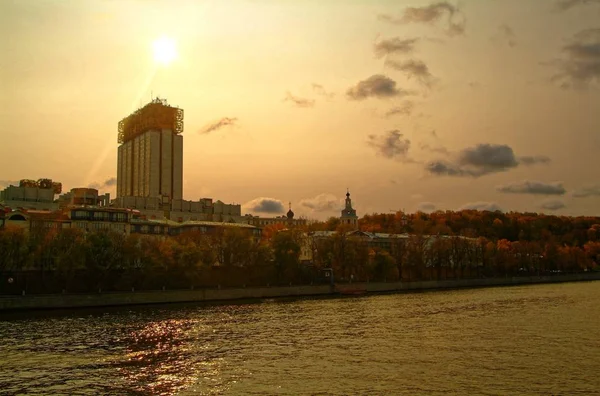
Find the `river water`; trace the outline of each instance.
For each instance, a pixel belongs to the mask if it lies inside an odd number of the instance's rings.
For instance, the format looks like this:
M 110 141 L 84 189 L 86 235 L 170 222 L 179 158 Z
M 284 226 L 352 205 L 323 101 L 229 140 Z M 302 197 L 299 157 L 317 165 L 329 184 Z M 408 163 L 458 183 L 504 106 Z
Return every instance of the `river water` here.
M 600 282 L 577 283 L 386 295 L 334 299 L 272 300 L 243 305 L 185 305 L 81 311 L 66 313 L 27 313 L 0 317 L 0 394 L 126 395 L 131 394 L 268 395 L 411 395 L 420 394 L 551 395 L 600 394 Z

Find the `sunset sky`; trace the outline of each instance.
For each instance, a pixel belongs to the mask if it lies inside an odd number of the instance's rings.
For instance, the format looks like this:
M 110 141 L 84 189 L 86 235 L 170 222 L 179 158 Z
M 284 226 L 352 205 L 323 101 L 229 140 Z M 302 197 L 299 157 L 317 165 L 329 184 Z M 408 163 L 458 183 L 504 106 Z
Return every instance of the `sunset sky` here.
M 576 215 L 600 215 L 600 0 L 462 0 L 458 2 L 348 0 L 96 1 L 0 0 L 0 186 L 24 178 L 50 178 L 63 183 L 64 189 L 94 185 L 115 196 L 117 122 L 156 95 L 185 110 L 184 149 L 184 198 L 195 200 L 205 197 L 243 204 L 243 213 L 269 215 L 260 209 L 280 213 L 290 200 L 297 215 L 321 219 L 338 214 L 348 187 L 359 215 L 376 212 L 456 209 L 470 207 Z M 157 62 L 154 50 L 160 39 L 175 46 L 177 56 L 168 64 Z

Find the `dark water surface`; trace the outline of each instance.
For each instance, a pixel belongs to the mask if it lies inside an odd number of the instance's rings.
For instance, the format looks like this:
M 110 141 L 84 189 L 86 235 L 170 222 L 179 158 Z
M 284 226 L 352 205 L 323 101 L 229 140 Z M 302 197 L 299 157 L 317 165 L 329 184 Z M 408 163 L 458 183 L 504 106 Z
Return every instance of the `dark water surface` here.
M 259 304 L 208 306 L 169 306 L 70 312 L 66 314 L 24 314 L 0 317 L 0 394 L 67 394 L 71 395 L 126 394 L 216 394 L 355 395 L 380 394 L 405 395 L 424 394 L 551 395 L 600 394 L 600 282 L 577 283 L 372 296 L 356 298 L 286 301 L 267 301 Z

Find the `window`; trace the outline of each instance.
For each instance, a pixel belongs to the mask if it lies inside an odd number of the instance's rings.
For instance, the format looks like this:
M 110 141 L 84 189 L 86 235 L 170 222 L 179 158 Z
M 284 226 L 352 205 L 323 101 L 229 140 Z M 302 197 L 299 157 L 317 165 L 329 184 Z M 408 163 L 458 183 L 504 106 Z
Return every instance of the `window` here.
M 88 216 L 88 212 L 80 210 L 78 210 L 74 212 L 74 217 L 77 218 L 87 218 Z
M 92 223 L 92 229 L 97 230 L 108 229 L 110 225 L 105 223 Z

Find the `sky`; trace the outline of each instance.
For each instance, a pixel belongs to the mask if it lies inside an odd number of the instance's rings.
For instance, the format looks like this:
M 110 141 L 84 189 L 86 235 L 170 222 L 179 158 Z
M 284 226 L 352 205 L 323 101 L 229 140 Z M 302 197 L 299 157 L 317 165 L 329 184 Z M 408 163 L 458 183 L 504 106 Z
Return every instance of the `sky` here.
M 49 178 L 63 183 L 63 189 L 92 186 L 115 195 L 118 121 L 157 96 L 184 110 L 184 199 L 196 200 L 205 197 L 242 204 L 242 212 L 267 216 L 284 214 L 290 201 L 297 216 L 320 219 L 339 214 L 347 187 L 359 216 L 369 213 L 470 208 L 538 212 L 565 215 L 600 215 L 600 0 L 475 0 L 447 1 L 308 0 L 302 1 L 248 0 L 195 1 L 125 0 L 0 0 L 0 186 L 26 178 Z M 156 61 L 156 41 L 172 43 L 177 57 L 167 64 Z

